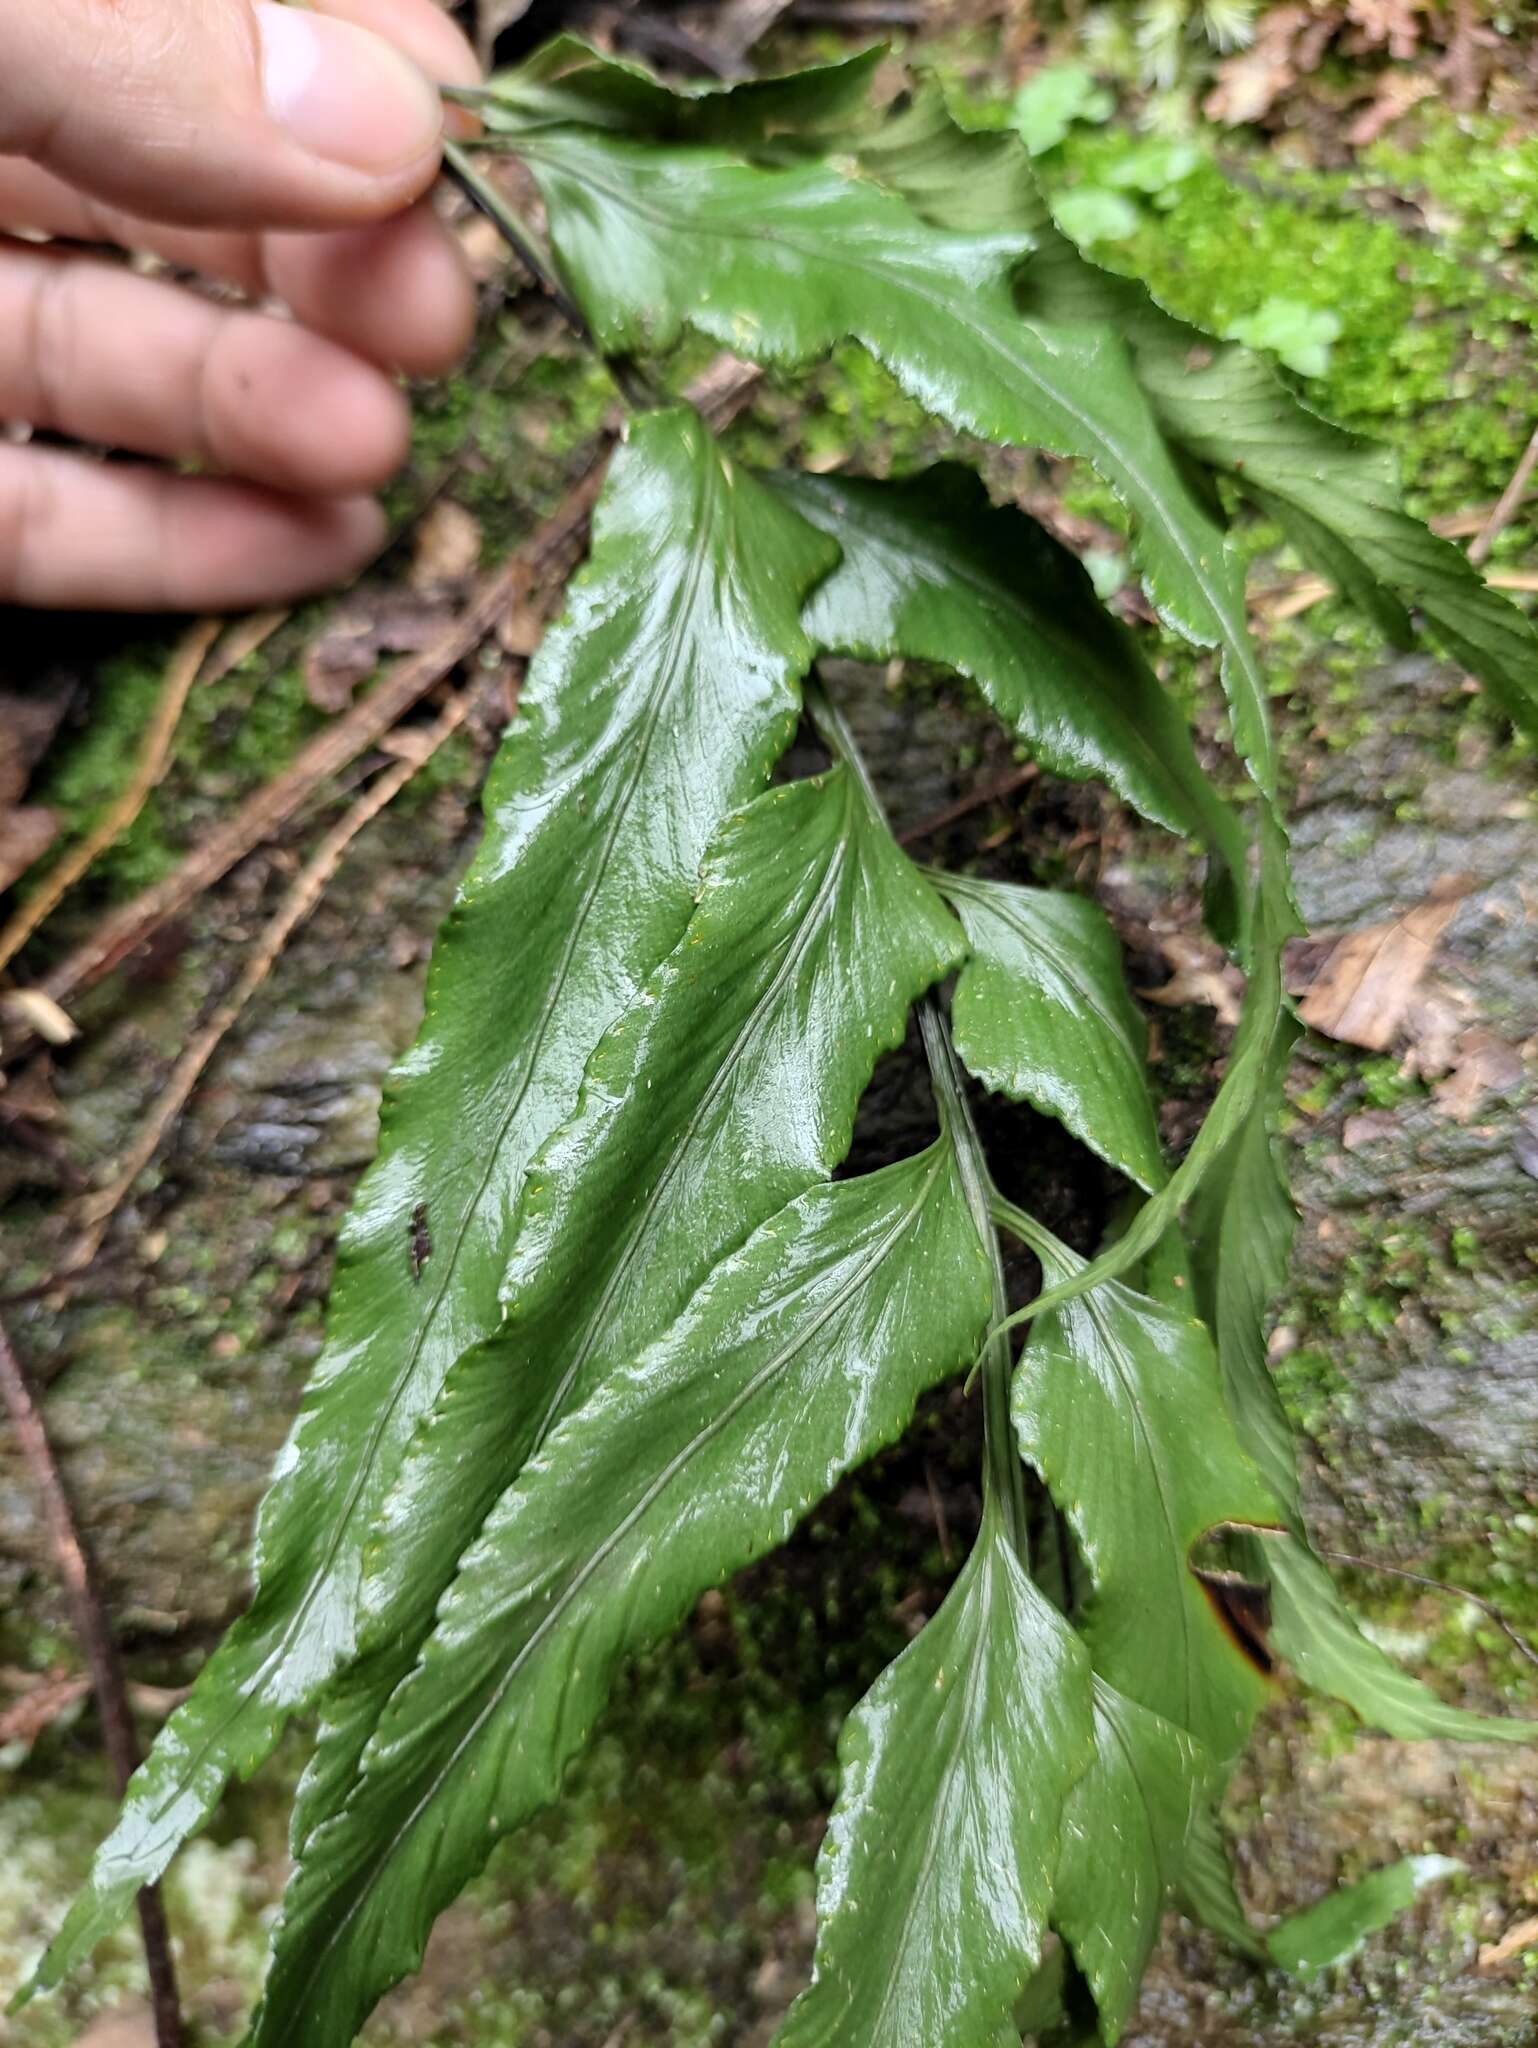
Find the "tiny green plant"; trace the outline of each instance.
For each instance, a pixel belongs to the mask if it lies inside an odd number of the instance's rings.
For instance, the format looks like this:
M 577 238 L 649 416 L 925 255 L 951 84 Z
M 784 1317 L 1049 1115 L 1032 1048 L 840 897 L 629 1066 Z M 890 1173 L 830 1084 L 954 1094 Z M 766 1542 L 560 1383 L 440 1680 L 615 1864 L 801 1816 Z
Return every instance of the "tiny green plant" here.
M 1387 456 L 1314 415 L 1260 357 L 1167 316 L 1139 286 L 1094 266 L 1052 221 L 1018 134 L 965 132 L 931 84 L 878 108 L 875 55 L 730 89 L 685 93 L 564 40 L 475 97 L 483 150 L 516 154 L 540 188 L 548 255 L 461 150 L 458 172 L 550 277 L 634 404 L 564 616 L 543 645 L 487 788 L 485 838 L 436 945 L 421 1034 L 390 1086 L 380 1148 L 343 1236 L 326 1347 L 258 1522 L 255 1598 L 160 1736 L 35 1984 L 57 1985 L 299 1714 L 320 1722 L 292 1820 L 293 1869 L 251 2042 L 338 2048 L 421 1955 L 431 1924 L 505 1835 L 557 1797 L 624 1661 L 677 1626 L 704 1591 L 781 1542 L 847 1472 L 901 1436 L 926 1390 L 975 1371 L 986 1425 L 981 1534 L 941 1609 L 850 1715 L 819 1876 L 816 1967 L 778 2036 L 786 2048 L 994 2048 L 1063 2019 L 1116 2041 L 1171 1898 L 1255 1955 L 1216 1827 L 1217 1800 L 1267 1691 L 1266 1654 L 1391 1733 L 1533 1740 L 1538 1727 L 1454 1711 L 1360 1634 L 1307 1540 L 1290 1436 L 1264 1357 L 1293 1222 L 1274 1142 L 1293 1036 L 1280 959 L 1294 916 L 1268 704 L 1226 509 L 1255 504 L 1398 645 L 1425 630 L 1517 720 L 1538 725 L 1538 640 L 1456 551 L 1403 514 Z M 1246 972 L 1243 1011 L 1221 1088 L 1183 1159 L 1165 1160 L 1139 1020 L 1104 913 L 1079 896 L 918 868 L 896 841 L 818 655 L 937 662 L 960 674 L 1044 769 L 1103 782 L 1150 821 L 1205 848 L 1211 925 Z M 1120 494 L 1145 589 L 1167 627 L 1215 656 L 1248 800 L 1229 803 L 1202 766 L 1182 713 L 1069 553 L 955 462 L 897 480 L 748 472 L 658 382 L 686 330 L 787 370 L 857 341 L 960 437 L 1083 458 Z M 973 1083 L 1036 1107 L 1114 1167 L 1136 1199 L 1120 1234 L 1085 1259 L 997 1191 L 968 1101 Z M 934 1142 L 882 1171 L 838 1179 L 864 1088 L 917 1009 L 938 1117 Z M 1010 1314 L 1000 1237 L 1036 1255 L 1042 1291 Z M 774 779 L 803 719 L 826 751 L 821 773 Z M 1031 1547 L 1032 1498 L 1056 1504 L 1064 1539 Z M 1267 1653 L 1240 1619 L 1264 1595 Z

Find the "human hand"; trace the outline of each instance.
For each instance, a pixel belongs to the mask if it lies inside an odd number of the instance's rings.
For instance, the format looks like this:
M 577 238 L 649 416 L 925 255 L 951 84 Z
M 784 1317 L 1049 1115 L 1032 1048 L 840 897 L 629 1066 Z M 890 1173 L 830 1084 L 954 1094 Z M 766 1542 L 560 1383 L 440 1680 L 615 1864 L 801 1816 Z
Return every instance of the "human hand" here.
M 223 474 L 212 478 L 0 441 L 0 604 L 206 611 L 275 602 L 345 579 L 379 547 L 384 519 L 369 493 L 397 470 L 408 448 L 408 408 L 389 372 L 441 373 L 458 360 L 472 329 L 473 293 L 456 246 L 421 200 L 438 168 L 442 117 L 435 82 L 473 82 L 474 55 L 434 0 L 316 0 L 312 10 L 247 0 L 0 0 L 0 419 Z M 67 247 L 69 241 L 119 244 L 287 302 L 293 321 L 227 306 Z M 59 237 L 48 245 L 8 238 L 6 231 Z

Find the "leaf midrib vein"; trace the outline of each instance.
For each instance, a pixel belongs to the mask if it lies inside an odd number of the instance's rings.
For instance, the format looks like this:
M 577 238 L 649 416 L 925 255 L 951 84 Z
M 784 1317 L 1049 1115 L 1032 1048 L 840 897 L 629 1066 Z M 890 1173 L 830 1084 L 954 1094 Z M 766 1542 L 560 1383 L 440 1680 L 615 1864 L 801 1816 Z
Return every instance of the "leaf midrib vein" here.
M 590 1315 L 580 1348 L 554 1392 L 539 1423 L 533 1446 L 537 1450 L 601 1334 L 610 1303 L 632 1264 L 663 1197 L 693 1143 L 701 1124 L 733 1075 L 766 1012 L 804 956 L 820 924 L 828 899 L 836 892 L 847 856 L 853 801 L 853 779 L 846 776 L 844 822 L 826 872 L 794 935 L 785 943 L 784 958 L 737 1035 L 685 1129 L 677 1137 L 667 1160 L 651 1187 L 594 1312 Z

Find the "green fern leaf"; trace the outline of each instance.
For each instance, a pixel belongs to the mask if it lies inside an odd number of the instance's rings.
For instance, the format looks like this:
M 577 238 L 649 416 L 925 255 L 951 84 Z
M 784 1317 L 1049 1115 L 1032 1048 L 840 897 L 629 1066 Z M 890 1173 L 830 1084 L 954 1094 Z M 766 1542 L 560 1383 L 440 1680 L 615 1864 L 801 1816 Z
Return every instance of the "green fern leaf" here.
M 1015 1375 L 1013 1413 L 1022 1453 L 1041 1475 L 1069 1521 L 1093 1585 L 1082 1628 L 1098 1673 L 1120 1692 L 1190 1733 L 1218 1760 L 1234 1756 L 1267 1694 L 1264 1681 L 1220 1620 L 1189 1559 L 1194 1544 L 1214 1529 L 1277 1526 L 1279 1510 L 1225 1415 L 1212 1343 L 1201 1323 L 1110 1280 L 1038 1319 Z M 1085 1263 L 1038 1226 L 1026 1224 L 1021 1231 L 1041 1259 L 1048 1288 L 1074 1277 Z
M 449 1591 L 417 1668 L 387 1706 L 348 1807 L 316 1832 L 289 1894 L 253 2048 L 303 2039 L 343 2043 L 382 1990 L 418 1961 L 433 1917 L 482 1863 L 493 1841 L 558 1791 L 563 1766 L 584 1741 L 621 1659 L 676 1625 L 700 1592 L 778 1543 L 842 1474 L 902 1431 L 921 1391 L 969 1361 L 989 1310 L 991 1277 L 946 1139 L 916 1159 L 867 1177 L 815 1188 L 772 1218 L 712 1275 L 674 1327 L 632 1364 L 613 1373 L 559 1426 L 495 1509 Z
M 965 133 L 951 120 L 938 89 L 932 87 L 862 150 L 862 161 L 940 227 L 1019 234 L 1034 246 L 1021 286 L 1027 309 L 1046 322 L 1111 328 L 1127 340 L 1139 383 L 1166 437 L 1185 457 L 1230 480 L 1280 521 L 1300 552 L 1356 602 L 1394 645 L 1412 642 L 1411 606 L 1423 614 L 1435 640 L 1497 693 L 1511 716 L 1538 730 L 1538 632 L 1519 610 L 1486 584 L 1461 551 L 1403 511 L 1392 452 L 1322 418 L 1294 395 L 1261 357 L 1165 312 L 1141 284 L 1099 268 L 1053 222 L 1018 136 Z
M 1257 1105 L 1208 1174 L 1187 1218 L 1198 1304 L 1216 1339 L 1226 1401 L 1240 1436 L 1286 1514 L 1287 1527 L 1248 1546 L 1248 1568 L 1270 1588 L 1270 1645 L 1306 1685 L 1350 1706 L 1363 1721 L 1401 1739 L 1478 1739 L 1530 1743 L 1538 1738 L 1538 1721 L 1475 1714 L 1448 1704 L 1363 1636 L 1328 1571 L 1309 1547 L 1289 1423 L 1265 1357 L 1265 1321 L 1285 1285 L 1295 1214 L 1274 1155 L 1273 1133 L 1288 1055 L 1298 1027 L 1288 1024 Z
M 661 141 L 721 143 L 736 149 L 841 142 L 867 107 L 874 72 L 885 54 L 879 46 L 847 58 L 808 67 L 784 76 L 748 79 L 725 87 L 707 81 L 666 87 L 644 68 L 599 52 L 574 34 L 554 37 L 520 66 L 494 74 L 486 87 L 454 94 L 473 106 L 490 133 L 519 137 L 538 127 L 580 124 Z
M 1141 655 L 1131 634 L 1104 612 L 1081 565 L 1036 522 L 1012 508 L 994 507 L 976 474 L 957 464 L 941 464 L 901 482 L 788 474 L 772 479 L 775 489 L 841 545 L 842 563 L 814 592 L 805 615 L 806 630 L 820 647 L 873 660 L 901 657 L 942 663 L 973 681 L 988 704 L 1048 773 L 1101 778 L 1141 813 L 1173 831 L 1203 839 L 1235 877 L 1245 868 L 1244 834 L 1199 764 L 1186 722 Z
M 403 1449 L 458 1353 L 498 1326 L 512 1207 L 531 1153 L 574 1105 L 584 1064 L 600 1035 L 687 924 L 705 846 L 725 812 L 760 787 L 794 729 L 808 645 L 799 623 L 800 600 L 834 555 L 831 544 L 725 459 L 693 412 L 671 411 L 637 422 L 618 457 L 596 520 L 593 559 L 533 668 L 521 718 L 487 789 L 487 836 L 444 929 L 429 977 L 426 1026 L 393 1084 L 379 1161 L 361 1191 L 343 1240 L 328 1343 L 259 1521 L 256 1601 L 221 1646 L 133 1781 L 123 1814 L 36 1979 L 53 1985 L 105 1934 L 213 1807 L 231 1773 L 249 1774 L 269 1753 L 288 1717 L 310 1703 L 352 1654 L 363 1545 Z M 413 1214 L 421 1211 L 433 1248 L 420 1271 L 412 1252 Z
M 301 1802 L 301 1838 L 312 1814 L 336 1804 L 385 1697 L 430 1627 L 438 1598 L 491 1506 L 558 1418 L 667 1329 L 718 1262 L 785 1203 L 831 1173 L 847 1149 L 856 1106 L 877 1057 L 901 1040 L 910 1003 L 960 959 L 962 932 L 878 820 L 856 779 L 840 766 L 823 777 L 771 790 L 728 822 L 706 862 L 699 905 L 682 940 L 592 1055 L 577 1112 L 534 1160 L 505 1281 L 506 1316 L 500 1331 L 458 1360 L 406 1455 L 369 1546 L 362 1633 L 370 1655 L 339 1694 Z
M 843 1783 L 819 1863 L 819 1933 L 812 1980 L 776 2038 L 779 2048 L 972 2048 L 1006 2023 L 1041 1958 L 1067 1796 L 1092 1761 L 1089 1661 L 1064 1621 L 1037 1590 L 1005 1535 L 1002 1515 L 990 1509 L 972 1555 L 938 1613 L 872 1688 L 845 1725 L 839 1748 Z
M 1054 1920 L 1094 1996 L 1103 2042 L 1115 2043 L 1131 2015 L 1166 1903 L 1184 1871 L 1187 1845 L 1199 1803 L 1210 1795 L 1211 1764 L 1191 1735 L 1112 1689 L 1097 1677 L 1094 1686 L 1095 1760 L 1072 1792 L 1066 1812 L 1063 1851 L 1057 1874 Z
M 576 126 L 533 129 L 510 138 L 541 186 L 560 265 L 602 347 L 616 355 L 663 350 L 689 325 L 756 359 L 803 363 L 848 337 L 864 343 L 930 412 L 994 442 L 1042 447 L 1088 459 L 1126 502 L 1138 522 L 1140 557 L 1153 600 L 1170 624 L 1198 644 L 1220 649 L 1238 746 L 1264 790 L 1274 794 L 1274 763 L 1263 681 L 1245 619 L 1242 573 L 1212 508 L 1193 491 L 1157 426 L 1114 328 L 1055 321 L 1018 302 L 1014 279 L 1034 240 L 1013 225 L 984 231 L 941 229 L 927 223 L 897 196 L 821 163 L 766 169 L 705 147 L 661 146 Z
M 965 928 L 972 954 L 957 983 L 952 1010 L 956 1048 L 966 1067 L 989 1087 L 1059 1118 L 1075 1136 L 1150 1192 L 1167 1180 L 1146 1072 L 1146 1029 L 1123 980 L 1119 943 L 1099 906 L 1064 893 L 947 876 L 940 883 Z

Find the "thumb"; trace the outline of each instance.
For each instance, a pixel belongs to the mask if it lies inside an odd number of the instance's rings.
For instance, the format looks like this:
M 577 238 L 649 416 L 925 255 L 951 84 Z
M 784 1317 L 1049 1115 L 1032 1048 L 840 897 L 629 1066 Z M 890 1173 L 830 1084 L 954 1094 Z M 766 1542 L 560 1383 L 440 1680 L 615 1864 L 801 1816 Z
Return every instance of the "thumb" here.
M 28 156 L 95 198 L 151 219 L 227 227 L 321 228 L 390 216 L 419 195 L 437 172 L 443 115 L 435 87 L 395 43 L 357 23 L 372 19 L 423 54 L 448 48 L 450 73 L 459 39 L 429 0 L 322 0 L 327 11 L 253 0 L 54 0 L 50 6 L 4 4 L 0 21 L 0 152 Z

